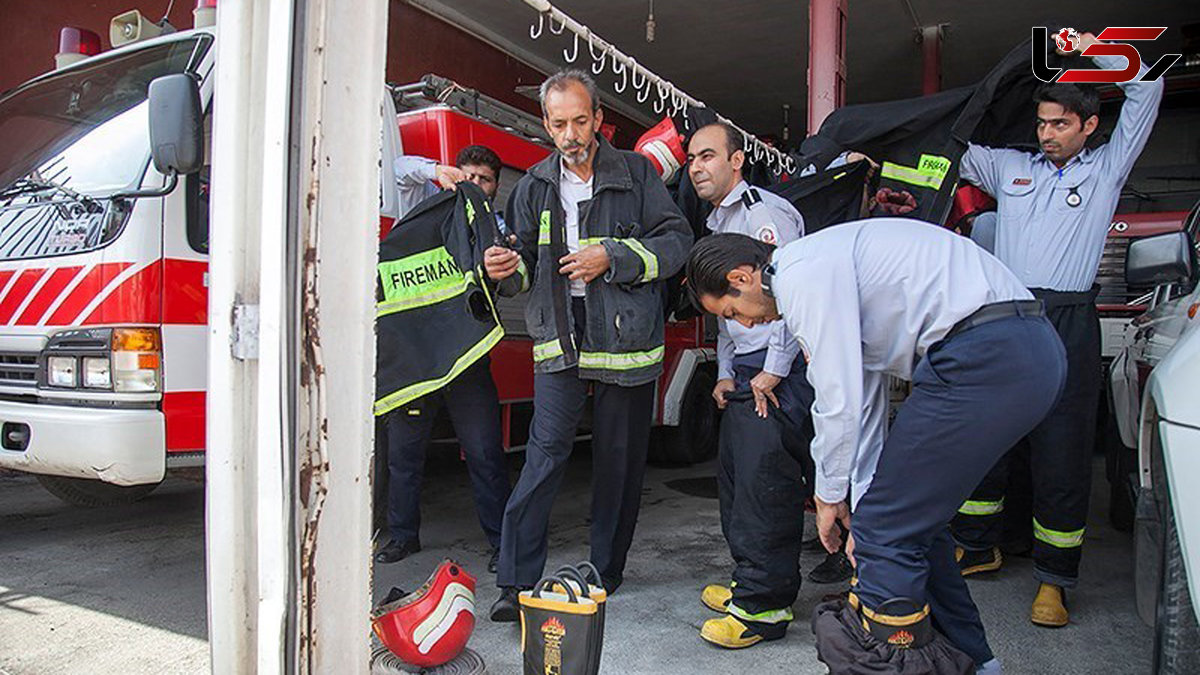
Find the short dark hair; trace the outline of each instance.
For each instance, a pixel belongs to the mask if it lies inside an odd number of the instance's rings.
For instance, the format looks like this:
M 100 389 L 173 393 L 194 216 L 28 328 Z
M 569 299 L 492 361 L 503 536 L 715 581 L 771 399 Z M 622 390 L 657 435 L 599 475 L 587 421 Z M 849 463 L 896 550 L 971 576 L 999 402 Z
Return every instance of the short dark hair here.
M 740 150 L 744 150 L 744 139 L 742 133 L 729 124 L 724 122 L 713 122 L 702 127 L 696 132 L 706 129 L 715 127 L 720 129 L 725 133 L 728 152 L 729 156 Z
M 577 83 L 583 86 L 589 95 L 593 111 L 599 111 L 601 104 L 598 88 L 593 78 L 583 70 L 571 68 L 558 71 L 545 80 L 540 87 L 539 94 L 539 99 L 543 113 L 547 110 L 545 106 L 548 94 L 553 91 L 566 89 L 572 83 Z
M 1077 114 L 1082 124 L 1093 116 L 1098 116 L 1100 109 L 1100 99 L 1095 87 L 1070 83 L 1042 84 L 1035 92 L 1034 97 L 1035 103 L 1049 102 L 1061 105 L 1066 111 Z
M 498 182 L 502 164 L 497 154 L 488 147 L 481 145 L 470 145 L 461 149 L 456 158 L 456 166 L 460 168 L 467 165 L 484 166 L 492 169 Z
M 718 233 L 703 237 L 692 247 L 686 266 L 686 277 L 688 286 L 697 298 L 707 295 L 721 297 L 730 294 L 731 288 L 727 275 L 736 268 L 747 265 L 756 270 L 767 265 L 775 247 L 748 236 L 734 233 Z

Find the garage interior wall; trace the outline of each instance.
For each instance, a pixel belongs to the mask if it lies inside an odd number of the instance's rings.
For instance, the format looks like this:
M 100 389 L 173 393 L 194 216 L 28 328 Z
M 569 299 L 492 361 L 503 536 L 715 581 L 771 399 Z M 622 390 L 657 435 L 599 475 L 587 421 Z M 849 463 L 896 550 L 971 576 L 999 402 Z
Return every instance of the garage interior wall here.
M 428 72 L 438 74 L 534 114 L 540 114 L 536 101 L 515 92 L 516 86 L 541 84 L 544 74 L 462 30 L 416 8 L 401 0 L 390 0 L 386 81 L 393 83 L 413 82 Z M 99 33 L 104 50 L 111 48 L 108 36 L 109 22 L 113 16 L 135 8 L 153 22 L 161 18 L 168 5 L 168 1 L 131 3 L 127 0 L 96 0 L 89 2 L 74 0 L 0 0 L 0 14 L 5 20 L 5 40 L 0 42 L 0 92 L 53 69 L 60 27 L 75 26 Z M 616 140 L 618 147 L 631 148 L 643 127 L 607 109 L 606 120 L 618 125 Z M 180 29 L 191 28 L 194 2 L 176 0 L 169 16 L 170 23 Z

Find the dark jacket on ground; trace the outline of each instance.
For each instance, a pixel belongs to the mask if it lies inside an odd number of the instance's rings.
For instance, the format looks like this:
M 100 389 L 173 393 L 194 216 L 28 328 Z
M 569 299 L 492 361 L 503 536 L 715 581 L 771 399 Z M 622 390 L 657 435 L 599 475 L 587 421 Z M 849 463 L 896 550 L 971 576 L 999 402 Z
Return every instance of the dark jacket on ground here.
M 518 182 L 505 210 L 508 223 L 519 239 L 522 262 L 518 272 L 500 284 L 499 293 L 511 296 L 523 291 L 531 292 L 525 311 L 528 330 L 534 341 L 535 372 L 558 372 L 578 365 L 581 378 L 630 387 L 654 380 L 663 370 L 665 280 L 680 271 L 693 240 L 691 231 L 650 162 L 638 153 L 616 150 L 601 138 L 594 158 L 593 198 L 579 204 L 580 246 L 603 244 L 610 259 L 610 271 L 586 285 L 586 335 L 576 335 L 573 328 L 569 278 L 559 273 L 559 260 L 567 255 L 565 217 L 559 194 L 561 162 L 558 152 L 537 164 Z

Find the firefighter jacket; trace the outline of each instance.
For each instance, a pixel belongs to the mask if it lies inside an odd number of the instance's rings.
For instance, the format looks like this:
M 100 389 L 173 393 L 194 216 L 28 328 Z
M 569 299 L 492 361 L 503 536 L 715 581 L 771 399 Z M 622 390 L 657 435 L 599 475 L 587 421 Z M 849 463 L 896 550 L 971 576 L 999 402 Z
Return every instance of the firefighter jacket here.
M 624 386 L 635 386 L 655 380 L 663 369 L 666 290 L 663 281 L 680 271 L 693 240 L 691 231 L 650 162 L 639 154 L 615 149 L 601 137 L 594 159 L 593 198 L 579 203 L 579 246 L 601 244 L 609 256 L 610 270 L 587 284 L 584 298 L 587 322 L 585 335 L 576 335 L 572 326 L 570 280 L 559 272 L 559 260 L 567 254 L 565 216 L 559 196 L 560 158 L 557 152 L 531 168 L 515 187 L 506 209 L 509 227 L 517 233 L 522 259 L 517 272 L 500 284 L 499 293 L 510 296 L 526 290 L 530 293 L 524 316 L 533 341 L 534 372 L 558 372 L 578 365 L 580 378 Z
M 377 301 L 377 364 L 375 414 L 379 416 L 443 387 L 486 354 L 504 336 L 489 288 L 482 282 L 483 251 L 497 239 L 495 218 L 482 191 L 472 183 L 462 182 L 456 191 L 439 192 L 422 202 L 396 224 L 380 244 Z

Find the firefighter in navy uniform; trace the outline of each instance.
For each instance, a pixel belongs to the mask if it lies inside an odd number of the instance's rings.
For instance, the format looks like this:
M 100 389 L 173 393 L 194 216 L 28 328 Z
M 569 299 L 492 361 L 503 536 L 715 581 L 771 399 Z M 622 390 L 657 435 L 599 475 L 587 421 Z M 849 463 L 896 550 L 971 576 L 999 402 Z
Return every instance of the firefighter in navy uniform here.
M 503 447 L 499 397 L 490 369 L 490 359 L 485 356 L 441 389 L 388 414 L 384 420 L 387 452 L 387 520 L 391 540 L 375 554 L 378 563 L 395 563 L 420 550 L 420 497 L 427 451 L 438 409 L 445 406 L 464 452 L 479 521 L 491 548 L 488 569 L 494 573 L 498 562 L 503 511 L 511 489 Z M 402 155 L 394 162 L 403 217 L 423 200 L 438 193 L 436 185 L 453 190 L 458 182 L 469 181 L 480 187 L 490 202 L 497 193 L 501 162 L 493 150 L 473 144 L 460 150 L 453 167 L 420 157 Z M 505 226 L 496 213 L 502 233 Z
M 1100 336 L 1095 304 L 1098 288 L 1094 283 L 1107 234 L 1124 182 L 1151 133 L 1163 92 L 1163 81 L 1141 82 L 1135 80 L 1120 85 L 1127 96 L 1109 142 L 1093 150 L 1083 147 L 1098 125 L 1099 98 L 1095 90 L 1072 84 L 1045 85 L 1036 93 L 1040 154 L 971 145 L 962 158 L 961 177 L 996 197 L 998 204 L 993 253 L 1044 303 L 1070 357 L 1067 385 L 1059 404 L 1027 438 L 1033 487 L 1033 553 L 1036 579 L 1041 582 L 1031 609 L 1031 621 L 1042 626 L 1063 626 L 1069 621 L 1063 590 L 1076 586 L 1091 486 L 1091 461 L 1101 383 Z M 963 575 L 999 569 L 1007 461 L 1003 458 L 961 508 L 953 526 Z M 1099 56 L 1093 58 L 1101 69 L 1124 68 L 1123 57 Z M 1080 50 L 1098 41 L 1091 33 L 1082 34 Z M 1148 71 L 1143 63 L 1138 78 Z
M 782 320 L 749 328 L 718 318 L 718 381 L 712 393 L 720 409 L 727 409 L 726 394 L 751 392 L 754 400 L 734 404 L 755 407 L 753 416 L 739 410 L 736 423 L 727 412 L 721 435 L 719 479 L 721 526 L 735 564 L 730 584 L 710 584 L 702 590 L 701 601 L 706 607 L 727 615 L 704 622 L 701 638 L 725 648 L 739 648 L 782 637 L 793 616 L 791 608 L 800 587 L 799 559 L 803 530 L 803 465 L 807 462 L 812 392 L 806 381 L 799 346 Z M 771 245 L 785 245 L 804 234 L 803 218 L 789 202 L 773 193 L 752 188 L 741 178 L 745 157 L 741 132 L 718 122 L 698 129 L 688 145 L 688 171 L 698 196 L 714 205 L 706 224 L 712 232 L 742 234 Z M 771 427 L 788 423 L 787 434 Z
M 534 409 L 524 467 L 505 509 L 497 582 L 503 591 L 489 613 L 493 621 L 518 620 L 517 592 L 540 580 L 547 556 L 549 518 L 587 401 L 589 388 L 593 389 L 591 544 L 590 558 L 610 594 L 622 583 L 626 558 L 637 521 L 653 410 L 655 382 L 663 370 L 665 306 L 663 281 L 681 269 L 693 235 L 650 162 L 642 155 L 615 149 L 597 133 L 603 120 L 598 93 L 590 75 L 569 69 L 547 78 L 540 89 L 544 124 L 558 151 L 531 168 L 513 190 L 507 211 L 509 224 L 519 238 L 520 252 L 496 245 L 485 253 L 485 269 L 502 294 L 530 293 L 525 315 L 534 344 Z
M 965 581 L 957 569 L 949 524 L 958 507 L 1007 448 L 1036 425 L 1053 406 L 1065 378 L 1066 360 L 1063 348 L 1041 305 L 1009 270 L 966 238 L 923 222 L 897 218 L 871 218 L 830 227 L 776 250 L 747 237 L 717 233 L 699 241 L 688 257 L 687 282 L 707 311 L 749 327 L 782 317 L 801 346 L 815 398 L 813 403 L 816 523 L 823 545 L 832 553 L 841 544 L 838 521 L 852 532 L 846 549 L 858 570 L 849 601 L 838 598 L 818 605 L 813 622 L 819 657 L 836 673 L 996 673 L 1000 671 Z M 912 392 L 885 433 L 888 408 L 886 379 L 890 376 L 913 382 Z

